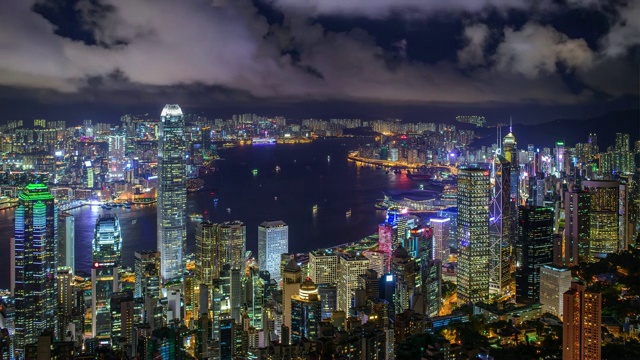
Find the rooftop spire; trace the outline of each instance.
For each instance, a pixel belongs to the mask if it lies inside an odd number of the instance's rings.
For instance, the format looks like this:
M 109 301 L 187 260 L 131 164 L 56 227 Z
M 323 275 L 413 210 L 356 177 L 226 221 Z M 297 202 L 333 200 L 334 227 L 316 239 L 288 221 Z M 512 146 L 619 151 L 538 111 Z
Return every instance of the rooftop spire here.
M 510 115 L 510 125 L 509 132 L 512 133 L 512 118 Z

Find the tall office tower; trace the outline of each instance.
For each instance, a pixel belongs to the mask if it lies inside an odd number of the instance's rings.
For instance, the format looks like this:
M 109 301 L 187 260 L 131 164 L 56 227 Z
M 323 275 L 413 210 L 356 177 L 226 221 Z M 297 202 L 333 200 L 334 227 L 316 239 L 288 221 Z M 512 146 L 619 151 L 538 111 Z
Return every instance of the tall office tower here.
M 298 293 L 293 295 L 289 301 L 291 310 L 291 344 L 299 343 L 303 338 L 312 341 L 317 341 L 319 330 L 319 326 L 322 316 L 322 303 L 321 298 L 318 294 L 318 289 L 314 282 L 309 277 L 299 285 Z
M 195 280 L 198 285 L 203 284 L 212 286 L 214 279 L 220 279 L 220 272 L 225 261 L 224 255 L 225 253 L 217 233 L 218 228 L 217 224 L 208 221 L 204 221 L 196 225 L 195 238 L 196 242 L 195 259 Z
M 352 305 L 352 300 L 358 281 L 358 277 L 366 272 L 369 267 L 369 261 L 365 256 L 354 254 L 342 254 L 339 256 L 338 269 L 337 300 L 337 310 L 348 312 Z
M 111 332 L 112 348 L 125 351 L 130 356 L 136 353 L 132 350 L 133 338 L 134 312 L 134 302 L 133 293 L 129 291 L 113 293 L 110 300 L 111 318 Z
M 571 286 L 572 279 L 570 270 L 566 268 L 558 267 L 547 265 L 540 266 L 540 301 L 543 313 L 548 312 L 563 319 L 563 295 Z
M 497 153 L 492 164 L 492 170 L 489 212 L 489 251 L 490 255 L 489 260 L 489 293 L 494 294 L 500 297 L 507 294 L 510 290 L 511 280 L 510 267 L 511 269 L 511 250 L 513 246 L 512 225 L 513 218 L 512 213 L 513 200 L 510 195 L 511 183 L 511 163 Z M 515 143 L 515 140 L 507 142 L 510 133 L 505 139 L 505 146 L 510 143 Z
M 250 268 L 250 281 L 246 287 L 247 289 L 246 294 L 247 298 L 248 310 L 251 326 L 257 329 L 262 329 L 263 308 L 265 301 L 265 287 L 269 280 L 265 280 L 261 275 L 263 273 L 254 268 Z
M 126 141 L 126 137 L 123 135 L 112 135 L 107 138 L 109 149 L 109 171 L 108 173 L 111 179 L 122 179 L 124 174 L 125 159 Z
M 388 259 L 390 260 L 392 252 L 393 246 L 393 241 L 394 233 L 393 224 L 387 222 L 379 224 L 378 229 L 378 234 L 379 238 L 378 243 L 378 249 L 382 252 L 386 254 Z M 388 272 L 391 264 L 387 261 L 385 272 Z
M 534 176 L 529 178 L 529 197 L 528 201 L 531 205 L 536 206 L 544 206 L 545 185 L 544 180 L 544 175 L 541 173 L 539 173 Z
M 458 263 L 457 283 L 458 289 L 458 300 L 460 304 L 487 300 L 489 289 L 489 257 L 490 253 L 489 246 L 489 171 L 476 168 L 459 169 L 458 178 L 458 192 L 457 196 L 458 210 Z
M 593 133 L 590 133 L 588 139 L 588 144 L 590 145 L 591 149 L 591 154 L 593 154 L 594 155 L 599 153 L 599 151 L 597 139 L 597 134 Z
M 446 218 L 431 218 L 430 221 L 433 231 L 433 260 L 439 260 L 443 263 L 447 263 L 449 259 L 450 250 L 449 246 L 450 224 L 450 219 Z
M 185 157 L 184 122 L 182 111 L 178 105 L 166 105 L 161 114 L 158 137 L 158 172 L 159 182 L 157 198 L 157 220 L 158 225 L 157 248 L 161 256 L 161 274 L 162 282 L 166 283 L 173 279 L 182 277 L 185 267 L 183 261 L 184 249 L 186 242 L 186 166 Z
M 630 143 L 629 134 L 625 133 L 616 133 L 615 144 L 615 150 L 625 152 L 630 150 Z
M 410 308 L 412 298 L 417 285 L 421 285 L 420 283 L 416 283 L 416 277 L 419 272 L 415 261 L 402 246 L 400 246 L 394 250 L 391 262 L 391 273 L 395 281 L 394 303 L 395 307 L 395 314 L 399 314 Z
M 540 267 L 543 265 L 548 265 L 552 264 L 553 258 L 553 235 L 554 213 L 553 208 L 543 207 L 519 206 L 519 218 L 520 222 L 518 238 L 516 245 L 516 257 L 517 261 L 516 278 L 516 300 L 520 303 L 532 303 L 539 302 L 540 284 Z
M 289 328 L 291 328 L 291 297 L 299 292 L 300 285 L 302 282 L 302 271 L 300 267 L 294 260 L 290 260 L 286 267 L 284 269 L 282 275 L 283 279 L 282 290 L 282 302 L 283 324 Z M 282 344 L 290 344 L 290 339 L 280 339 Z
M 73 271 L 75 268 L 75 220 L 74 216 L 67 213 L 60 213 L 58 219 L 58 245 L 57 249 L 58 257 L 58 266 L 63 266 L 70 267 Z
M 147 250 L 145 251 L 138 251 L 134 252 L 134 269 L 135 275 L 134 298 L 144 298 L 148 296 L 160 298 L 160 254 L 154 250 Z
M 279 283 L 281 279 L 280 266 L 281 254 L 288 253 L 288 227 L 283 221 L 265 221 L 258 226 L 258 255 L 259 269 L 268 271 L 272 279 Z
M 559 173 L 566 172 L 568 169 L 565 168 L 565 147 L 564 142 L 556 142 L 555 153 L 555 162 L 556 172 Z
M 619 181 L 584 181 L 583 185 L 587 191 L 591 194 L 591 200 L 589 212 L 590 220 L 590 239 L 589 254 L 593 257 L 604 257 L 608 254 L 619 251 L 619 208 L 620 196 L 619 191 L 620 185 Z
M 246 236 L 246 226 L 240 221 L 231 221 L 218 224 L 217 230 L 220 244 L 225 253 L 224 259 L 231 265 L 231 268 L 240 269 L 243 274 L 245 270 Z
M 512 132 L 512 129 L 510 125 L 510 132 L 503 138 L 503 152 L 504 158 L 509 164 L 510 170 L 508 176 L 510 178 L 509 185 L 509 192 L 511 199 L 511 216 L 517 216 L 517 207 L 520 203 L 519 184 L 519 163 L 516 139 Z
M 313 251 L 309 253 L 309 276 L 315 284 L 337 284 L 337 273 L 338 255 L 329 249 L 328 249 L 324 250 Z
M 102 214 L 96 221 L 94 236 L 92 247 L 92 259 L 91 280 L 92 290 L 91 294 L 92 300 L 92 337 L 98 339 L 99 344 L 109 344 L 111 340 L 111 322 L 110 299 L 112 294 L 119 291 L 120 287 L 119 271 L 121 264 L 121 256 L 122 241 L 119 221 L 116 215 L 112 214 Z
M 565 266 L 569 267 L 578 265 L 581 260 L 586 260 L 589 255 L 590 232 L 591 228 L 590 221 L 591 193 L 582 190 L 578 188 L 574 188 L 565 194 L 565 243 L 564 258 Z
M 54 198 L 45 184 L 29 184 L 19 195 L 18 206 L 15 211 L 15 284 L 14 288 L 15 300 L 15 346 L 17 350 L 22 351 L 26 345 L 36 342 L 40 333 L 48 329 L 53 331 L 56 327 L 57 305 L 57 262 L 56 255 L 58 218 Z
M 415 293 L 422 296 L 415 296 L 412 302 L 412 306 L 413 310 L 430 317 L 437 316 L 440 312 L 442 292 L 442 262 L 438 259 L 433 259 L 434 247 L 434 242 L 426 241 L 420 247 L 416 260 L 420 273 L 420 277 L 416 276 L 417 285 L 421 285 Z M 418 304 L 418 299 L 422 298 L 422 304 Z
M 602 304 L 601 294 L 585 290 L 585 286 L 580 283 L 573 282 L 570 289 L 563 294 L 563 360 L 597 360 L 601 359 L 601 326 Z
M 57 296 L 58 316 L 57 320 L 58 322 L 58 327 L 57 332 L 61 338 L 66 334 L 67 327 L 71 321 L 74 305 L 73 273 L 70 267 L 59 266 L 57 270 L 57 282 L 58 292 Z

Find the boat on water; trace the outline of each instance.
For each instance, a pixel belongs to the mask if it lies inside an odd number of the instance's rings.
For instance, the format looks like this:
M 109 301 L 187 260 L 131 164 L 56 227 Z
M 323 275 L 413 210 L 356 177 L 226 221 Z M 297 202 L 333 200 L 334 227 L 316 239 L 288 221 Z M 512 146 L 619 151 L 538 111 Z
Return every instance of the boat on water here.
M 281 169 L 280 166 L 276 165 L 275 167 L 275 171 L 278 172 L 280 172 Z
M 315 212 L 319 211 L 318 210 L 318 205 L 316 204 L 312 207 L 312 211 Z
M 137 219 L 133 219 L 131 223 L 133 225 L 135 225 L 137 223 Z
M 255 177 L 258 173 L 258 169 L 253 169 L 252 172 L 252 173 Z
M 414 181 L 428 181 L 433 179 L 432 175 L 428 174 L 424 169 L 419 169 L 413 172 L 407 170 L 407 177 L 410 179 Z
M 131 209 L 131 204 L 129 203 L 125 203 L 124 206 L 125 209 Z
M 101 206 L 104 210 L 110 210 L 114 207 L 111 205 L 106 203 Z
M 231 208 L 227 208 L 226 210 L 229 215 L 231 212 Z
M 351 217 L 352 213 L 351 209 L 349 209 L 346 213 L 346 217 L 349 218 Z
M 200 222 L 203 221 L 204 217 L 202 214 L 195 213 L 191 213 L 189 217 L 191 221 L 196 221 Z
M 272 138 L 253 138 L 252 141 L 252 145 L 275 145 L 276 143 L 276 139 Z
M 374 207 L 379 210 L 387 210 L 388 208 L 388 206 L 383 202 L 379 202 L 375 204 Z

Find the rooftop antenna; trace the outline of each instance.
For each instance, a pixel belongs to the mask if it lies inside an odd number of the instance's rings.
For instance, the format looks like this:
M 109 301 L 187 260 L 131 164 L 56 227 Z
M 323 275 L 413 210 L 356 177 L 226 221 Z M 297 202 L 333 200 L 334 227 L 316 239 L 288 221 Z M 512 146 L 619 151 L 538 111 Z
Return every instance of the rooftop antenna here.
M 509 132 L 512 133 L 512 118 L 510 115 L 510 125 Z

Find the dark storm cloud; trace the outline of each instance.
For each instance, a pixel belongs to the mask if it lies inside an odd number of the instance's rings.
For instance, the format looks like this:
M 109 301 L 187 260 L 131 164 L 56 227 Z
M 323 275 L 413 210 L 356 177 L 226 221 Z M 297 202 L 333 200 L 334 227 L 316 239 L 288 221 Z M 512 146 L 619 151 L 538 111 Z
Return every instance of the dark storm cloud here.
M 480 12 L 487 9 L 553 12 L 558 6 L 550 2 L 491 0 L 478 1 L 376 0 L 365 1 L 333 0 L 302 1 L 296 0 L 278 0 L 270 2 L 283 13 L 283 23 L 271 23 L 247 0 L 186 1 L 158 0 L 79 0 L 75 7 L 84 30 L 92 32 L 93 42 L 62 35 L 57 27 L 33 10 L 32 1 L 9 0 L 5 11 L 0 12 L 0 84 L 6 89 L 33 89 L 19 94 L 37 96 L 40 101 L 59 101 L 66 96 L 75 100 L 85 98 L 116 102 L 139 101 L 151 102 L 174 91 L 191 103 L 237 100 L 253 101 L 259 99 L 282 102 L 339 100 L 344 101 L 426 104 L 537 103 L 579 104 L 589 101 L 595 91 L 615 96 L 638 92 L 630 83 L 634 77 L 619 76 L 627 85 L 613 88 L 602 80 L 602 73 L 616 64 L 629 64 L 625 57 L 629 49 L 638 44 L 638 2 L 623 3 L 611 16 L 611 30 L 600 39 L 598 48 L 591 48 L 581 38 L 571 38 L 548 25 L 533 21 L 520 26 L 495 27 L 480 15 L 459 34 L 443 34 L 443 38 L 460 41 L 456 63 L 445 60 L 430 64 L 410 58 L 407 50 L 416 45 L 401 38 L 388 49 L 380 46 L 373 35 L 357 28 L 342 32 L 329 31 L 313 18 L 319 15 L 364 16 L 382 17 L 402 11 L 431 15 L 441 12 Z M 561 77 L 566 73 L 572 74 L 585 87 L 570 90 Z M 598 8 L 601 2 L 571 1 L 565 6 Z M 490 35 L 496 43 L 492 48 L 486 46 Z

